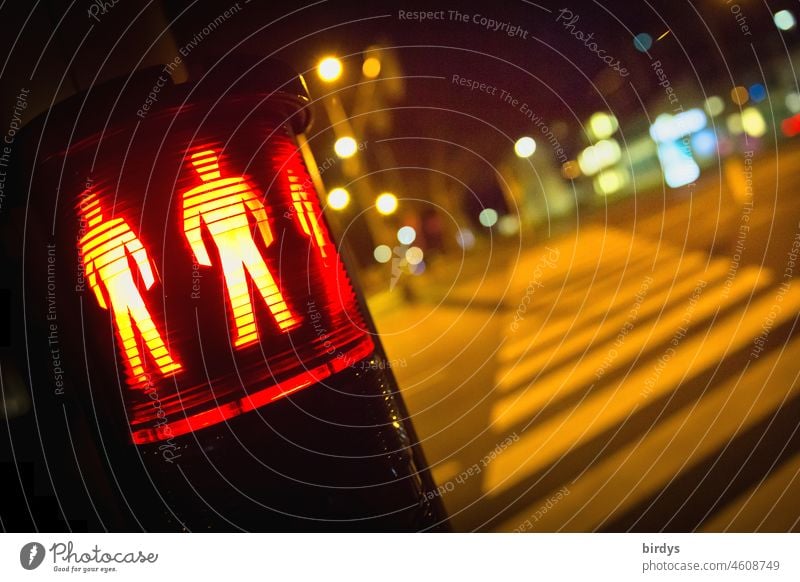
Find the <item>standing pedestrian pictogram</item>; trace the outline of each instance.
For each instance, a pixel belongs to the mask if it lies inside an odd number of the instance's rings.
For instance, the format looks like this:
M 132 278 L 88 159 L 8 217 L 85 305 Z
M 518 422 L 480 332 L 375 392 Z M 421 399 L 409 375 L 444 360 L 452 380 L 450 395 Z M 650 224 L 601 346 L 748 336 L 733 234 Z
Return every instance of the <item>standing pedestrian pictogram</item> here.
M 323 259 L 327 257 L 326 247 L 327 242 L 315 210 L 312 198 L 297 175 L 292 170 L 288 170 L 287 173 L 289 182 L 293 205 L 302 229 L 305 234 L 310 237 L 313 242 L 320 250 L 320 254 Z
M 234 346 L 241 347 L 257 342 L 259 338 L 248 281 L 248 276 L 265 303 L 280 330 L 286 332 L 300 325 L 300 319 L 291 312 L 256 243 L 254 232 L 259 234 L 266 247 L 274 241 L 265 207 L 254 188 L 245 177 L 222 177 L 218 153 L 212 149 L 191 154 L 189 161 L 202 181 L 201 185 L 184 192 L 182 196 L 182 218 L 183 230 L 198 263 L 204 266 L 212 266 L 212 262 L 204 243 L 201 229 L 204 224 L 217 249 L 225 281 L 235 333 Z M 255 223 L 255 230 L 251 224 L 251 218 Z
M 88 230 L 80 239 L 79 246 L 86 276 L 100 306 L 112 310 L 123 355 L 135 383 L 146 383 L 150 374 L 150 365 L 144 359 L 148 356 L 163 377 L 175 373 L 182 368 L 169 352 L 142 296 L 137 280 L 148 290 L 155 284 L 155 276 L 146 248 L 122 217 L 107 217 L 97 195 L 89 192 L 83 199 L 79 210 Z M 137 272 L 132 272 L 132 262 L 136 268 Z

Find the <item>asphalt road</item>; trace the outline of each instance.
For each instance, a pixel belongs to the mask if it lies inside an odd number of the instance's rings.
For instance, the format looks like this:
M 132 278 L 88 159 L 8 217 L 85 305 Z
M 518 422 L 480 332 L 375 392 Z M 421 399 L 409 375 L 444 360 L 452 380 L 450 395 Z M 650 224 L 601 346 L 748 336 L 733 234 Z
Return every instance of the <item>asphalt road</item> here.
M 800 303 L 799 264 L 789 262 L 793 243 L 800 245 L 799 154 L 783 151 L 779 165 L 773 153 L 755 157 L 752 191 L 739 176 L 744 168 L 734 165 L 708 174 L 696 189 L 644 194 L 593 212 L 564 234 L 524 247 L 493 247 L 431 275 L 414 303 L 386 293 L 372 302 L 375 317 L 455 530 L 544 531 L 800 531 L 800 388 L 800 343 L 796 329 Z

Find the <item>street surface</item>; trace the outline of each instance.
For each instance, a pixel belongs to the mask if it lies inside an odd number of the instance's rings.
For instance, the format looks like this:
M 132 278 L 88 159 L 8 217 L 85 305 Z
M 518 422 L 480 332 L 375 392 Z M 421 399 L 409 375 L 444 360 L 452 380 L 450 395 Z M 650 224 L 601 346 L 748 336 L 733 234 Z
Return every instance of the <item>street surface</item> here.
M 594 213 L 571 231 L 524 248 L 493 247 L 466 260 L 469 264 L 435 272 L 410 303 L 386 292 L 370 300 L 374 316 L 455 530 L 508 531 L 775 531 L 800 530 L 800 435 L 797 428 L 800 417 L 800 342 L 795 328 L 800 310 L 799 257 L 789 257 L 800 248 L 800 198 L 797 194 L 798 154 L 783 154 L 779 168 L 769 153 L 755 160 L 751 209 L 715 175 L 694 190 L 650 193 Z

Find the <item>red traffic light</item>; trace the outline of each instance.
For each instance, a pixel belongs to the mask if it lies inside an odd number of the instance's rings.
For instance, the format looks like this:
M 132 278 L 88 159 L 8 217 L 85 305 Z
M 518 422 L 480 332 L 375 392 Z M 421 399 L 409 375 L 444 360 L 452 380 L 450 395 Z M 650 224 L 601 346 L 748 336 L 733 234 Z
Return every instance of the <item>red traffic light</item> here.
M 108 177 L 101 166 L 91 184 L 78 198 L 76 218 L 80 234 L 78 250 L 84 275 L 97 303 L 86 309 L 106 310 L 113 326 L 120 365 L 124 368 L 127 387 L 124 391 L 134 443 L 141 444 L 164 440 L 224 421 L 319 382 L 369 355 L 374 349 L 341 262 L 327 230 L 314 187 L 294 141 L 279 130 L 266 138 L 255 155 L 231 142 L 208 140 L 161 153 L 159 168 L 174 169 L 174 177 L 154 171 L 147 194 L 174 202 L 166 215 L 139 203 L 139 185 L 127 181 L 112 188 L 114 168 Z M 206 320 L 224 338 L 238 374 L 208 376 L 200 369 L 205 358 L 195 327 L 195 314 L 202 308 Z M 225 288 L 209 302 L 189 284 L 187 269 L 170 270 L 177 264 L 192 265 L 193 274 Z M 293 269 L 291 263 L 304 264 L 301 270 Z M 175 158 L 165 165 L 163 157 Z

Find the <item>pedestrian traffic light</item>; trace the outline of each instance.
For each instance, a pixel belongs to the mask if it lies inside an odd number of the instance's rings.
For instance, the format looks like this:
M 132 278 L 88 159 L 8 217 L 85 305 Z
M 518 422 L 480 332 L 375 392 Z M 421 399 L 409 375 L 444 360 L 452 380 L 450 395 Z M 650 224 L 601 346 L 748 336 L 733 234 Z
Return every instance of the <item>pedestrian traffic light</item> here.
M 181 307 L 158 306 L 158 295 L 152 292 L 158 266 L 151 266 L 150 256 L 158 253 L 147 247 L 129 225 L 122 208 L 134 206 L 132 180 L 118 186 L 111 197 L 108 189 L 94 184 L 80 194 L 75 220 L 85 228 L 78 248 L 86 276 L 101 308 L 110 310 L 128 383 L 126 394 L 133 443 L 140 444 L 161 441 L 219 423 L 317 383 L 371 354 L 375 350 L 338 255 L 328 257 L 328 238 L 316 192 L 296 145 L 287 134 L 277 132 L 266 139 L 259 159 L 238 170 L 237 145 L 188 147 L 182 162 L 176 165 L 178 183 L 189 186 L 154 195 L 174 199 L 177 209 L 166 216 L 163 238 L 168 241 L 160 262 L 192 264 L 195 278 L 219 279 L 224 289 L 224 299 L 198 319 L 215 330 L 228 323 L 229 343 L 218 342 L 238 363 L 248 362 L 252 372 L 246 375 L 246 395 L 237 390 L 241 376 L 225 375 L 205 379 L 179 361 L 202 362 L 201 336 L 177 333 L 186 320 L 185 306 L 205 305 L 199 285 Z M 300 275 L 288 265 L 281 266 L 281 255 L 292 260 L 304 253 L 307 272 Z M 162 336 L 162 320 L 169 320 L 172 333 Z M 181 281 L 164 281 L 164 288 L 181 287 Z M 148 216 L 140 214 L 137 221 L 147 230 Z M 270 222 L 274 223 L 281 240 L 276 242 Z M 255 360 L 265 360 L 266 367 L 258 371 Z M 307 312 L 313 304 L 318 321 Z M 109 181 L 98 170 L 98 182 Z M 152 246 L 152 234 L 146 244 Z
M 96 442 L 106 450 L 110 473 L 134 515 L 152 529 L 433 529 L 447 523 L 412 427 L 377 338 L 323 215 L 315 166 L 302 134 L 310 123 L 304 81 L 274 61 L 224 66 L 202 82 L 164 86 L 145 116 L 132 116 L 136 97 L 154 78 L 147 72 L 73 98 L 32 123 L 27 136 L 30 163 L 23 171 L 35 226 L 23 244 L 31 277 L 26 289 L 30 305 L 45 304 L 49 288 L 56 294 L 57 312 L 50 322 L 40 321 L 62 347 L 68 395 L 77 399 L 96 421 Z

